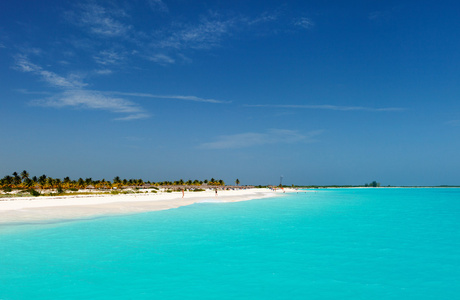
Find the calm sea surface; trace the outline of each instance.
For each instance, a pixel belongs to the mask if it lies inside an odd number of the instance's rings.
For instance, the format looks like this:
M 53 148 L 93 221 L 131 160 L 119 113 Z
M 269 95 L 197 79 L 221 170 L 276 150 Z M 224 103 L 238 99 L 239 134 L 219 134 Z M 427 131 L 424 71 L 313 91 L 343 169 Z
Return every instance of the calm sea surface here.
M 171 210 L 54 224 L 0 228 L 0 299 L 284 299 L 460 299 L 460 189 L 338 189 L 301 192 L 283 197 L 235 203 L 203 203 Z

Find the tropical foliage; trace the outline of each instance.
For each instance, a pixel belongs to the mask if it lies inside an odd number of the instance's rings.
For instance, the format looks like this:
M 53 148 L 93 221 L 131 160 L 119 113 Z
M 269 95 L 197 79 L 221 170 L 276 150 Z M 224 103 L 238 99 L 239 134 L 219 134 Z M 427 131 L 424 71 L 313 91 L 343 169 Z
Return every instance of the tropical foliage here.
M 11 175 L 7 175 L 0 179 L 0 188 L 7 192 L 15 189 L 38 190 L 58 190 L 56 191 L 87 189 L 110 189 L 115 188 L 120 189 L 132 187 L 133 188 L 144 186 L 196 186 L 196 187 L 205 185 L 218 186 L 224 186 L 225 184 L 224 180 L 211 178 L 210 181 L 206 179 L 202 181 L 197 179 L 184 181 L 183 179 L 172 181 L 152 182 L 139 179 L 123 179 L 118 176 L 114 177 L 112 181 L 104 179 L 98 180 L 94 180 L 91 178 L 79 178 L 73 181 L 69 176 L 62 179 L 50 177 L 44 174 L 38 177 L 34 176 L 30 179 L 30 174 L 25 170 L 19 174 L 15 172 Z

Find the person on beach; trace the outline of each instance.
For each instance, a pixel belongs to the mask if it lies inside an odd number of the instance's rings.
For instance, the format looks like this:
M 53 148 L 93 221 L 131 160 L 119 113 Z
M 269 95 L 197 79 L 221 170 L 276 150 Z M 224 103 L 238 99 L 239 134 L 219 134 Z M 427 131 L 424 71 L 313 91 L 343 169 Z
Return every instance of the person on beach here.
M 215 192 L 215 196 L 217 197 L 218 196 L 218 192 L 216 187 Z
M 184 198 L 184 189 L 182 189 L 182 198 Z

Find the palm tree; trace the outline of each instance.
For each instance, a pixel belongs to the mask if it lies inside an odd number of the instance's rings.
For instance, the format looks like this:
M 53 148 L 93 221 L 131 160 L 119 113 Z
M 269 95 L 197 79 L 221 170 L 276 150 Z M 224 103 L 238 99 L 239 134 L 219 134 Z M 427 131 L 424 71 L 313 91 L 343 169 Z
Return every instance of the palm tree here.
M 81 178 L 79 178 L 76 185 L 77 185 L 78 188 L 81 189 L 85 186 L 85 181 Z
M 71 182 L 70 177 L 66 176 L 68 177 L 65 177 L 63 181 L 64 187 L 65 189 L 69 189 L 71 188 L 70 184 L 71 186 Z
M 34 181 L 29 178 L 26 178 L 23 183 L 26 188 L 31 188 L 35 183 Z
M 54 185 L 56 186 L 58 193 L 62 193 L 63 192 L 62 187 L 62 183 L 61 179 L 57 178 L 54 181 Z
M 46 180 L 47 176 L 44 174 L 38 178 L 38 182 L 40 186 L 41 189 L 45 189 L 44 188 L 46 184 Z
M 239 179 L 236 179 L 235 184 L 236 182 L 237 187 L 238 186 L 240 182 Z
M 21 183 L 22 182 L 20 177 L 17 172 L 13 172 L 13 183 L 16 187 L 17 188 Z
M 49 188 L 49 189 L 53 189 L 54 187 L 55 181 L 52 177 L 48 177 L 46 181 L 47 185 Z
M 28 178 L 29 178 L 29 173 L 25 170 L 23 170 L 20 175 L 22 176 L 20 177 L 24 180 Z
M 6 187 L 11 187 L 11 186 L 13 182 L 13 177 L 12 177 L 8 175 L 4 177 L 3 180 L 3 186 Z

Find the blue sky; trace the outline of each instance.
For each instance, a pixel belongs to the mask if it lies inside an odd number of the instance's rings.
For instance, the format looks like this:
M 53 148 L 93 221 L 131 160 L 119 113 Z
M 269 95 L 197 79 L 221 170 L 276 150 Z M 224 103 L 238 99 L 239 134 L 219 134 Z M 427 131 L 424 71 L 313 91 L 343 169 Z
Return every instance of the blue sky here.
M 157 181 L 162 180 L 220 178 L 231 184 L 238 177 L 242 184 L 277 184 L 281 175 L 285 184 L 361 184 L 375 180 L 385 185 L 423 185 L 460 184 L 460 41 L 458 37 L 460 5 L 454 1 L 188 1 L 180 0 L 90 1 L 5 1 L 0 2 L 0 177 L 25 169 L 34 175 L 86 177 L 111 179 L 115 176 Z

